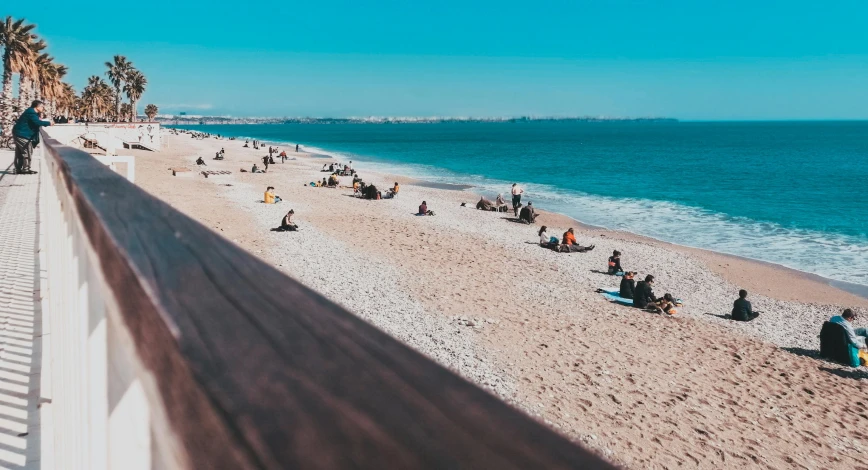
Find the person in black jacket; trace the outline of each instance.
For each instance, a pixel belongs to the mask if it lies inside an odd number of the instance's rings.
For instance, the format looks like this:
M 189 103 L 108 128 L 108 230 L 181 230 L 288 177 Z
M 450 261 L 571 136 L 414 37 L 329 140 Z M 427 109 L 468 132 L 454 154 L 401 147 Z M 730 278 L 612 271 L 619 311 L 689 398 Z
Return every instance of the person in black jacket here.
M 644 309 L 658 301 L 652 290 L 652 286 L 654 281 L 654 276 L 648 274 L 644 281 L 639 281 L 636 286 L 634 291 L 633 304 L 635 307 Z
M 36 172 L 31 170 L 31 158 L 33 149 L 39 142 L 39 128 L 53 125 L 51 121 L 44 121 L 39 118 L 44 108 L 43 103 L 38 100 L 34 100 L 29 108 L 23 112 L 16 122 L 12 130 L 16 148 L 14 162 L 15 170 L 16 174 L 35 174 Z
M 748 292 L 743 289 L 739 291 L 739 298 L 734 302 L 731 314 L 733 320 L 740 321 L 750 321 L 758 317 L 759 313 L 752 310 L 752 304 L 746 299 Z
M 620 297 L 628 299 L 633 299 L 636 286 L 634 278 L 635 273 L 631 272 L 626 272 L 623 277 L 620 284 Z
M 619 272 L 624 272 L 620 264 L 620 259 L 621 253 L 615 249 L 612 256 L 608 260 L 608 274 L 613 275 Z

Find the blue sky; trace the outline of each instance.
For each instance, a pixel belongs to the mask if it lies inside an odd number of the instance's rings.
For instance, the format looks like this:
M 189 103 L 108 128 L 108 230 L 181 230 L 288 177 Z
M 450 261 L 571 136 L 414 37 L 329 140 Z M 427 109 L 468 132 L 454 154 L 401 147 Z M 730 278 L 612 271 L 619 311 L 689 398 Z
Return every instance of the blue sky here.
M 105 73 L 102 63 L 119 53 L 128 56 L 151 82 L 142 102 L 159 104 L 161 111 L 246 116 L 419 116 L 440 115 L 465 116 L 529 115 L 662 116 L 690 119 L 868 119 L 868 1 L 821 2 L 799 0 L 718 2 L 621 0 L 601 1 L 355 1 L 335 0 L 328 2 L 188 0 L 83 4 L 79 2 L 52 0 L 40 3 L 15 2 L 0 11 L 35 22 L 56 58 L 70 67 L 70 81 L 80 90 L 89 75 Z

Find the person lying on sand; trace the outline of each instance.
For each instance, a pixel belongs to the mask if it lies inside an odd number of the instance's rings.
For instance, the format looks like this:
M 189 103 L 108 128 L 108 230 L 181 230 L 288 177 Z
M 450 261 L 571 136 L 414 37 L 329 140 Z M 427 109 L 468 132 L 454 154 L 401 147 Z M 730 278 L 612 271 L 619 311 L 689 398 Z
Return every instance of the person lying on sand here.
M 563 235 L 563 238 L 561 246 L 561 251 L 566 252 L 585 252 L 593 250 L 595 247 L 595 245 L 591 245 L 590 247 L 584 247 L 577 244 L 573 228 L 569 228 Z
M 540 246 L 547 248 L 556 249 L 559 245 L 557 237 L 550 236 L 547 232 L 547 226 L 542 226 L 538 233 L 540 240 Z
M 479 210 L 489 211 L 493 210 L 494 206 L 494 203 L 484 197 L 480 197 L 482 198 L 477 202 L 476 207 Z
M 619 293 L 620 297 L 628 299 L 633 299 L 636 286 L 636 283 L 634 279 L 636 272 L 626 272 L 621 280 Z
M 297 224 L 293 223 L 292 218 L 294 214 L 294 210 L 292 209 L 288 211 L 288 212 L 281 221 L 281 224 L 278 231 L 297 231 L 298 229 Z
M 734 301 L 733 307 L 731 313 L 731 319 L 738 321 L 751 321 L 759 316 L 759 312 L 753 311 L 751 303 L 746 299 L 748 292 L 743 289 L 739 291 L 739 298 Z
M 273 204 L 281 202 L 283 200 L 279 196 L 275 195 L 274 191 L 274 187 L 268 186 L 266 191 L 264 195 L 264 204 Z
M 527 206 L 523 207 L 520 212 L 519 219 L 521 221 L 528 224 L 534 224 L 536 218 L 540 215 L 535 213 L 535 210 L 532 204 L 532 202 L 528 202 Z
M 621 254 L 619 250 L 614 250 L 612 256 L 608 260 L 608 274 L 613 275 L 623 271 L 620 264 L 620 258 Z
M 634 307 L 645 309 L 654 304 L 659 300 L 653 293 L 652 288 L 654 281 L 654 276 L 650 274 L 646 276 L 644 281 L 639 281 L 636 286 L 634 292 L 633 303 Z

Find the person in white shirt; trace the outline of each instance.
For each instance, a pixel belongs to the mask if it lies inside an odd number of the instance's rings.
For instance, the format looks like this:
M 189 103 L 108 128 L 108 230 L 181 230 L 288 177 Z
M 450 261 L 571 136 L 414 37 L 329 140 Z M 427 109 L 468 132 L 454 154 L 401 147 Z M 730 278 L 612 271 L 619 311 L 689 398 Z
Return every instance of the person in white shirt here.
M 540 244 L 541 246 L 549 248 L 555 248 L 559 245 L 557 241 L 552 242 L 552 238 L 547 232 L 547 226 L 542 226 L 539 232 Z

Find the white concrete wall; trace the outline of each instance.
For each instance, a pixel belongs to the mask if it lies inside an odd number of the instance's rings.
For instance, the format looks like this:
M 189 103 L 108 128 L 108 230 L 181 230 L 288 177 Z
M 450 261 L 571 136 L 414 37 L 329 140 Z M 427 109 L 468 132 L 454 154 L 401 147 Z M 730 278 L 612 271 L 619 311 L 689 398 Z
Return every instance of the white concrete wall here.
M 74 141 L 83 135 L 88 134 L 94 139 L 100 142 L 101 146 L 109 146 L 119 150 L 123 149 L 123 143 L 141 144 L 156 151 L 162 148 L 161 135 L 160 131 L 161 127 L 159 123 L 151 122 L 138 122 L 134 123 L 88 123 L 58 124 L 45 129 L 49 134 L 63 144 L 75 147 L 80 147 Z

